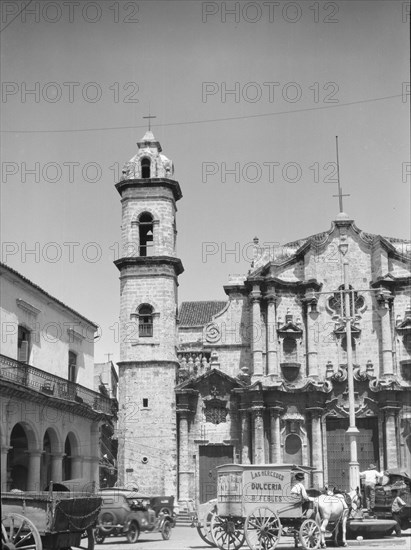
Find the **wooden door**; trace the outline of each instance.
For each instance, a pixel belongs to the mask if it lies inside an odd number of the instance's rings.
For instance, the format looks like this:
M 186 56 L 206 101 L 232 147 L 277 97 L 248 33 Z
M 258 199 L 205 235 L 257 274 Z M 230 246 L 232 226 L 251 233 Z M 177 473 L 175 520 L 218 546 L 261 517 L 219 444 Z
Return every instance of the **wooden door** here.
M 217 474 L 216 467 L 222 465 L 222 464 L 233 463 L 233 447 L 224 445 L 214 445 L 210 446 L 200 446 L 199 461 L 199 486 L 200 492 L 199 496 L 200 504 L 217 497 Z
M 328 475 L 328 483 L 342 490 L 349 490 L 349 472 L 350 450 L 349 438 L 346 434 L 349 424 L 348 418 L 343 419 L 329 418 L 327 421 L 327 453 Z M 360 418 L 355 421 L 359 432 L 357 439 L 357 448 L 358 460 L 360 467 L 360 471 L 365 470 L 371 462 L 377 464 L 379 460 L 378 429 L 378 423 L 376 418 Z

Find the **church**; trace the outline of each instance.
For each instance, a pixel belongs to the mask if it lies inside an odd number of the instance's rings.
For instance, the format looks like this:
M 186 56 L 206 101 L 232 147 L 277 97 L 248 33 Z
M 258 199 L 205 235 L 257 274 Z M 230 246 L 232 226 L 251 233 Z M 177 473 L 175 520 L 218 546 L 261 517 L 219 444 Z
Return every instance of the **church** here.
M 363 471 L 372 461 L 381 470 L 399 467 L 411 472 L 411 372 L 410 241 L 365 232 L 342 210 L 324 231 L 274 248 L 264 248 L 254 239 L 254 259 L 248 273 L 232 279 L 224 287 L 227 300 L 178 303 L 178 277 L 183 271 L 182 261 L 176 256 L 176 205 L 183 195 L 171 161 L 162 152 L 161 146 L 149 128 L 139 143 L 137 153 L 124 167 L 116 187 L 122 203 L 122 245 L 133 252 L 115 261 L 120 274 L 120 332 L 118 462 L 119 486 L 138 487 L 142 493 L 174 495 L 180 502 L 204 502 L 216 496 L 216 466 L 226 463 L 259 464 L 274 463 L 307 465 L 311 473 L 306 484 L 318 488 L 330 483 L 348 490 L 351 464 L 350 445 L 351 434 L 356 431 L 357 469 Z

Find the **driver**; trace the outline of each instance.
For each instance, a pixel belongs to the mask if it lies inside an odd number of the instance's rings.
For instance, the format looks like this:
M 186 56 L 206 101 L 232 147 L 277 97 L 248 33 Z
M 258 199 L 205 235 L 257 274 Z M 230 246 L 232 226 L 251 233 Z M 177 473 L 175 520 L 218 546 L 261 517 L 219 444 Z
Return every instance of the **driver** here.
M 302 512 L 306 514 L 308 519 L 312 514 L 313 510 L 312 509 L 312 503 L 314 502 L 314 498 L 310 497 L 307 493 L 305 487 L 303 483 L 305 477 L 303 472 L 297 472 L 294 477 L 295 482 L 291 489 L 291 496 L 298 497 L 300 502 L 302 502 Z

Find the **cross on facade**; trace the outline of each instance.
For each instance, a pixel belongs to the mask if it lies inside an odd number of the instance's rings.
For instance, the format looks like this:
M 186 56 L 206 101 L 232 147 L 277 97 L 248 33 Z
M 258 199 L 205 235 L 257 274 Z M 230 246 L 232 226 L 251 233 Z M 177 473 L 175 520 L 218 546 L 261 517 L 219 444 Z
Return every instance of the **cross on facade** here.
M 338 197 L 339 199 L 339 208 L 341 214 L 344 211 L 343 208 L 343 197 L 347 197 L 351 195 L 349 194 L 343 194 L 340 182 L 339 171 L 339 166 L 338 145 L 338 136 L 336 136 L 336 148 L 337 168 L 337 177 L 338 189 L 338 193 L 337 195 L 333 195 L 333 197 Z
M 149 111 L 149 115 L 148 116 L 144 116 L 141 118 L 146 119 L 148 119 L 148 130 L 151 131 L 151 119 L 157 118 L 156 116 L 150 115 L 150 109 Z

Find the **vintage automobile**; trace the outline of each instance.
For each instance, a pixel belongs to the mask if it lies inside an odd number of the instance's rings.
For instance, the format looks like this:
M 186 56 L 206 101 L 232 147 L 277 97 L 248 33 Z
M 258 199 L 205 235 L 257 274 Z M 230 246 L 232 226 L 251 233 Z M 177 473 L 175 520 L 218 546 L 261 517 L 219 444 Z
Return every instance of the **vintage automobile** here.
M 141 532 L 160 532 L 164 540 L 168 540 L 171 535 L 171 529 L 175 526 L 174 497 L 148 497 L 127 489 L 115 488 L 101 489 L 102 505 L 95 533 L 95 541 L 100 544 L 104 542 L 105 538 L 112 535 L 117 536 L 126 536 L 128 542 L 133 543 L 137 542 Z
M 391 505 L 393 500 L 392 491 L 397 490 L 399 495 L 406 503 L 406 505 L 400 513 L 401 525 L 401 529 L 404 530 L 411 528 L 411 479 L 407 473 L 399 469 L 393 469 L 387 471 L 383 477 L 381 485 L 377 485 L 376 490 L 375 514 L 378 519 L 392 518 L 391 509 Z

